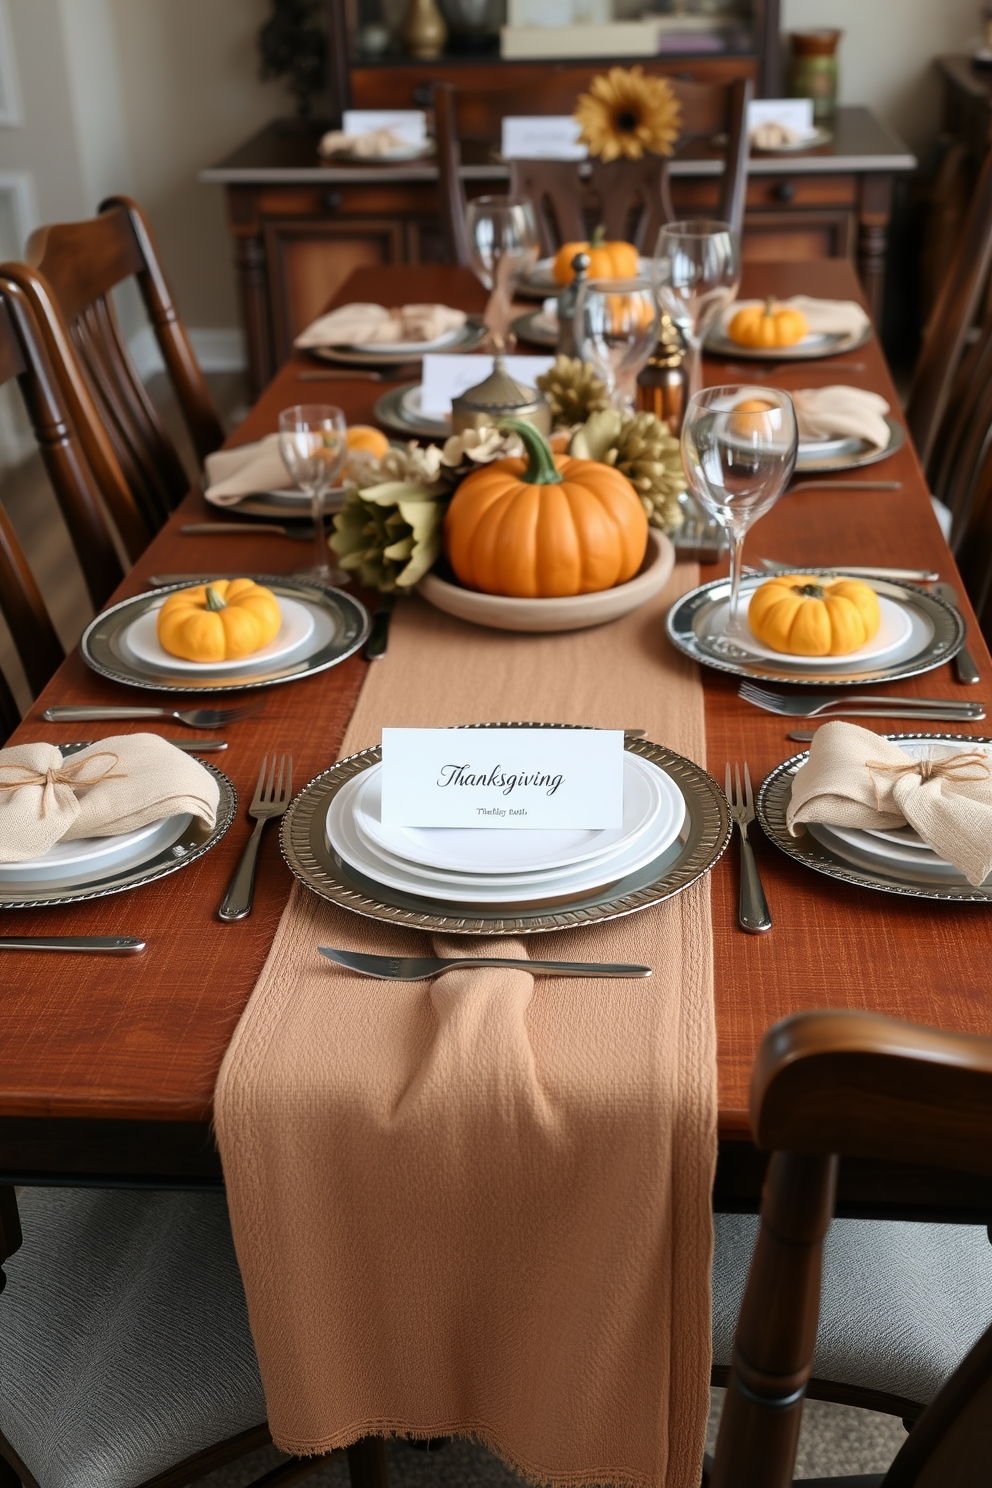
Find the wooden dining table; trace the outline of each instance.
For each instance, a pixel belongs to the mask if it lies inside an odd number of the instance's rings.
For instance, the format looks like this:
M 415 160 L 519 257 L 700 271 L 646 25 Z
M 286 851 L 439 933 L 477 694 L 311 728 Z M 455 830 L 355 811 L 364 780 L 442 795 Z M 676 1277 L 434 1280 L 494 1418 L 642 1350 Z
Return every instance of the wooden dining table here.
M 223 1182 L 211 1125 L 213 1090 L 222 1056 L 263 965 L 293 880 L 272 827 L 263 842 L 253 914 L 244 921 L 223 924 L 216 913 L 249 829 L 246 811 L 265 752 L 291 750 L 297 790 L 334 761 L 369 663 L 357 654 L 332 670 L 255 693 L 256 712 L 219 730 L 230 748 L 212 759 L 234 780 L 241 802 L 237 821 L 216 848 L 189 868 L 132 892 L 58 908 L 7 912 L 3 933 L 139 935 L 148 942 L 144 954 L 126 958 L 8 951 L 0 962 L 0 1185 L 57 1184 L 208 1186 Z M 756 1208 L 766 1159 L 749 1140 L 748 1093 L 751 1063 L 765 1029 L 791 1012 L 820 1008 L 864 1009 L 948 1030 L 978 1034 L 992 1032 L 992 906 L 928 902 L 854 887 L 806 870 L 751 831 L 775 927 L 767 935 L 744 935 L 737 926 L 738 856 L 735 844 L 710 873 L 714 943 L 720 1150 L 714 1202 L 719 1209 Z M 826 490 L 788 492 L 748 536 L 748 553 L 799 565 L 877 564 L 937 570 L 958 589 L 981 685 L 964 688 L 949 665 L 883 689 L 892 695 L 925 695 L 992 703 L 992 664 L 935 518 L 919 461 L 908 438 L 902 448 L 866 472 L 837 476 Z M 194 490 L 127 575 L 116 598 L 140 593 L 154 573 L 288 573 L 311 558 L 305 545 L 272 535 L 183 536 L 182 523 L 222 516 Z M 844 1162 L 839 1213 L 992 1221 L 992 1184 L 916 1165 Z M 726 761 L 747 761 L 754 782 L 800 747 L 786 740 L 790 722 L 739 700 L 734 678 L 703 670 L 708 770 L 722 783 Z M 286 363 L 231 440 L 236 445 L 271 432 L 283 407 L 313 401 L 338 403 L 352 422 L 369 422 L 385 384 L 351 377 L 300 380 L 322 364 L 300 353 Z M 883 394 L 899 418 L 899 402 L 877 338 L 838 358 L 773 366 L 706 359 L 709 383 L 766 380 L 789 390 L 839 381 Z M 32 708 L 11 741 L 96 739 L 144 724 L 49 724 L 40 715 L 52 703 L 172 703 L 172 696 L 123 688 L 97 675 L 73 652 Z M 443 302 L 481 311 L 485 293 L 467 269 L 429 266 L 358 270 L 334 301 Z M 855 271 L 847 260 L 747 265 L 742 293 L 861 298 Z M 866 476 L 900 482 L 895 490 L 862 491 L 848 483 Z M 937 725 L 935 731 L 983 735 L 992 725 Z M 165 719 L 153 726 L 171 737 L 185 732 Z M 910 731 L 913 725 L 876 722 L 879 730 Z M 704 566 L 703 580 L 726 570 Z

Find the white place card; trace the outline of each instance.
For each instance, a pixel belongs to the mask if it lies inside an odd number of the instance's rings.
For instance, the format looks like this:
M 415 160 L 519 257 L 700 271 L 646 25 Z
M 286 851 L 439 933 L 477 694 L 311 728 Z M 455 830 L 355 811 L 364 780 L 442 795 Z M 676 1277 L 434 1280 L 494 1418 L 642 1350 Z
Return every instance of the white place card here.
M 494 357 L 485 355 L 425 354 L 422 363 L 421 412 L 430 417 L 441 417 L 451 412 L 452 399 L 484 381 L 492 371 Z M 551 356 L 509 356 L 504 359 L 506 369 L 510 376 L 523 385 L 533 388 L 536 378 L 554 365 L 555 358 Z
M 391 827 L 604 829 L 622 826 L 624 737 L 621 730 L 577 729 L 444 729 L 384 728 L 382 732 L 382 823 Z
M 750 102 L 748 106 L 747 127 L 749 136 L 758 127 L 766 123 L 776 123 L 793 130 L 803 139 L 815 133 L 813 118 L 813 100 L 800 98 L 763 99 Z
M 578 141 L 582 126 L 571 116 L 505 116 L 502 120 L 501 153 L 505 159 L 556 159 L 578 161 L 588 157 L 588 147 Z
M 345 133 L 352 135 L 366 134 L 382 128 L 389 128 L 412 147 L 423 145 L 426 139 L 426 114 L 421 110 L 382 110 L 378 111 L 344 110 L 342 116 L 342 127 Z

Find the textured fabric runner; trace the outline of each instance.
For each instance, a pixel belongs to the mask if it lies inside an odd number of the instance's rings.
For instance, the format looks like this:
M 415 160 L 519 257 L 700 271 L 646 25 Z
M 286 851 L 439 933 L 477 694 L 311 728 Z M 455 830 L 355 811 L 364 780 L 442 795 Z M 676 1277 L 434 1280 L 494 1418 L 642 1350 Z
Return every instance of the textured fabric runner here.
M 496 969 L 451 972 L 431 983 L 391 985 L 332 969 L 315 951 L 319 943 L 389 954 L 463 954 L 484 945 L 362 920 L 295 886 L 267 962 L 223 1063 L 216 1092 L 216 1122 L 234 1231 L 275 1442 L 288 1452 L 319 1453 L 371 1434 L 475 1435 L 532 1480 L 553 1484 L 629 1484 L 697 1488 L 707 1410 L 710 1349 L 711 1186 L 716 1152 L 716 1081 L 709 895 L 706 880 L 659 907 L 588 929 L 485 943 L 508 956 L 643 962 L 655 968 L 649 981 L 561 980 Z M 387 657 L 370 668 L 342 753 L 379 742 L 382 725 L 420 726 L 522 720 L 636 728 L 700 762 L 705 761 L 702 689 L 693 665 L 671 651 L 664 634 L 665 610 L 699 575 L 681 566 L 659 600 L 612 625 L 564 636 L 521 636 L 470 627 L 412 600 L 396 606 Z

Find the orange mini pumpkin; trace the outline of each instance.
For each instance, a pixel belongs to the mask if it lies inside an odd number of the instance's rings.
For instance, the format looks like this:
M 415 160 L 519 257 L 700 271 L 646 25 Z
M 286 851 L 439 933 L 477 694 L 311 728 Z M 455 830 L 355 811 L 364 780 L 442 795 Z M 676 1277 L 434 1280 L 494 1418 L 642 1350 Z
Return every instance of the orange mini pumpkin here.
M 346 433 L 346 446 L 349 452 L 356 451 L 367 452 L 377 459 L 381 459 L 389 450 L 389 441 L 384 433 L 372 426 L 357 424 L 348 426 Z
M 468 588 L 502 596 L 551 598 L 596 592 L 625 582 L 637 573 L 647 548 L 648 526 L 644 509 L 630 481 L 613 467 L 594 461 L 554 456 L 544 436 L 530 424 L 508 419 L 501 427 L 514 430 L 524 442 L 527 459 L 502 459 L 471 473 L 456 490 L 445 518 L 445 551 L 458 580 Z
M 632 243 L 620 240 L 606 241 L 604 228 L 596 228 L 589 242 L 566 242 L 558 249 L 553 266 L 553 277 L 558 284 L 564 286 L 570 284 L 575 276 L 572 261 L 578 253 L 585 253 L 591 258 L 587 274 L 588 279 L 626 279 L 635 277 L 639 274 L 640 262 L 637 250 Z

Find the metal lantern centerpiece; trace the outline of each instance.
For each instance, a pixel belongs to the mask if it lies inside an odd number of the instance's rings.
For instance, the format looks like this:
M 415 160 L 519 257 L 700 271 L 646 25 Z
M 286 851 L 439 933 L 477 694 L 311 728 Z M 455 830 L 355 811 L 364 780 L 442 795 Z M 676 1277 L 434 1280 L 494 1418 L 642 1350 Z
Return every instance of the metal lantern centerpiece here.
M 551 431 L 551 409 L 543 395 L 536 389 L 519 383 L 506 371 L 503 355 L 496 354 L 490 375 L 483 381 L 452 400 L 452 431 L 457 434 L 469 429 L 495 425 L 502 419 L 510 417 L 521 419 L 532 424 L 547 436 Z

